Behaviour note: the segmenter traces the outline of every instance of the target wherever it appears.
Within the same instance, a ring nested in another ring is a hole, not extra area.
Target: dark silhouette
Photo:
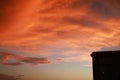
[[[100,52],[94,52],[91,54],[93,63],[93,80],[120,80],[120,51],[102,51]]]

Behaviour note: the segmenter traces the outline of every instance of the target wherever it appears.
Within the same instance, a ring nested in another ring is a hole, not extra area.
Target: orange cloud
[[[0,52],[0,64],[3,65],[7,65],[14,66],[23,65],[25,63],[34,64],[32,65],[41,64],[47,64],[51,62],[47,59],[45,58],[38,58],[28,57],[24,57],[12,54],[3,52]]]
[[[51,57],[52,56],[57,55],[57,57],[62,56],[66,57],[69,60],[73,59],[73,55],[78,61],[80,60],[76,57],[79,55],[80,56],[84,54],[85,55],[89,55],[92,51],[99,50],[110,47],[120,46],[120,40],[119,42],[120,36],[120,27],[119,29],[120,23],[120,18],[119,20],[120,13],[118,8],[120,7],[116,1],[112,4],[112,0],[109,2],[106,0],[100,0],[102,1],[94,0],[56,0],[50,0],[52,1],[46,0],[25,0],[27,1],[21,0],[11,0],[10,2],[2,1],[0,1],[1,8],[0,15],[0,33],[1,31],[0,38],[0,48],[2,49],[11,50],[19,52],[28,53],[32,55],[42,55]],[[33,59],[34,63],[40,62],[39,61],[39,60],[31,58],[27,59],[20,60],[23,62],[33,63],[30,61],[29,60]],[[87,59],[88,61],[87,56],[86,58],[81,60],[81,61]],[[114,5],[117,4],[117,6]]]

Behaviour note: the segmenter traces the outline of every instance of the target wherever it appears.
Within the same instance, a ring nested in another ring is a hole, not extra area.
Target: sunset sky
[[[17,80],[14,78],[22,78],[19,80],[92,80],[92,63],[90,55],[93,51],[119,50],[120,50],[120,0],[0,0],[0,79],[5,80]]]

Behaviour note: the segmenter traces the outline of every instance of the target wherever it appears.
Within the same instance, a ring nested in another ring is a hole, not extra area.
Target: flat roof
[[[117,51],[100,51],[94,52],[90,55],[93,57],[96,56],[120,56],[120,50],[115,50]]]

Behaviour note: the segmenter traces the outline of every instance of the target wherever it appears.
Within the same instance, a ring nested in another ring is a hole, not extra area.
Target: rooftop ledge
[[[100,51],[94,52],[90,55],[93,57],[98,56],[120,56],[120,50],[117,50],[113,51]]]

